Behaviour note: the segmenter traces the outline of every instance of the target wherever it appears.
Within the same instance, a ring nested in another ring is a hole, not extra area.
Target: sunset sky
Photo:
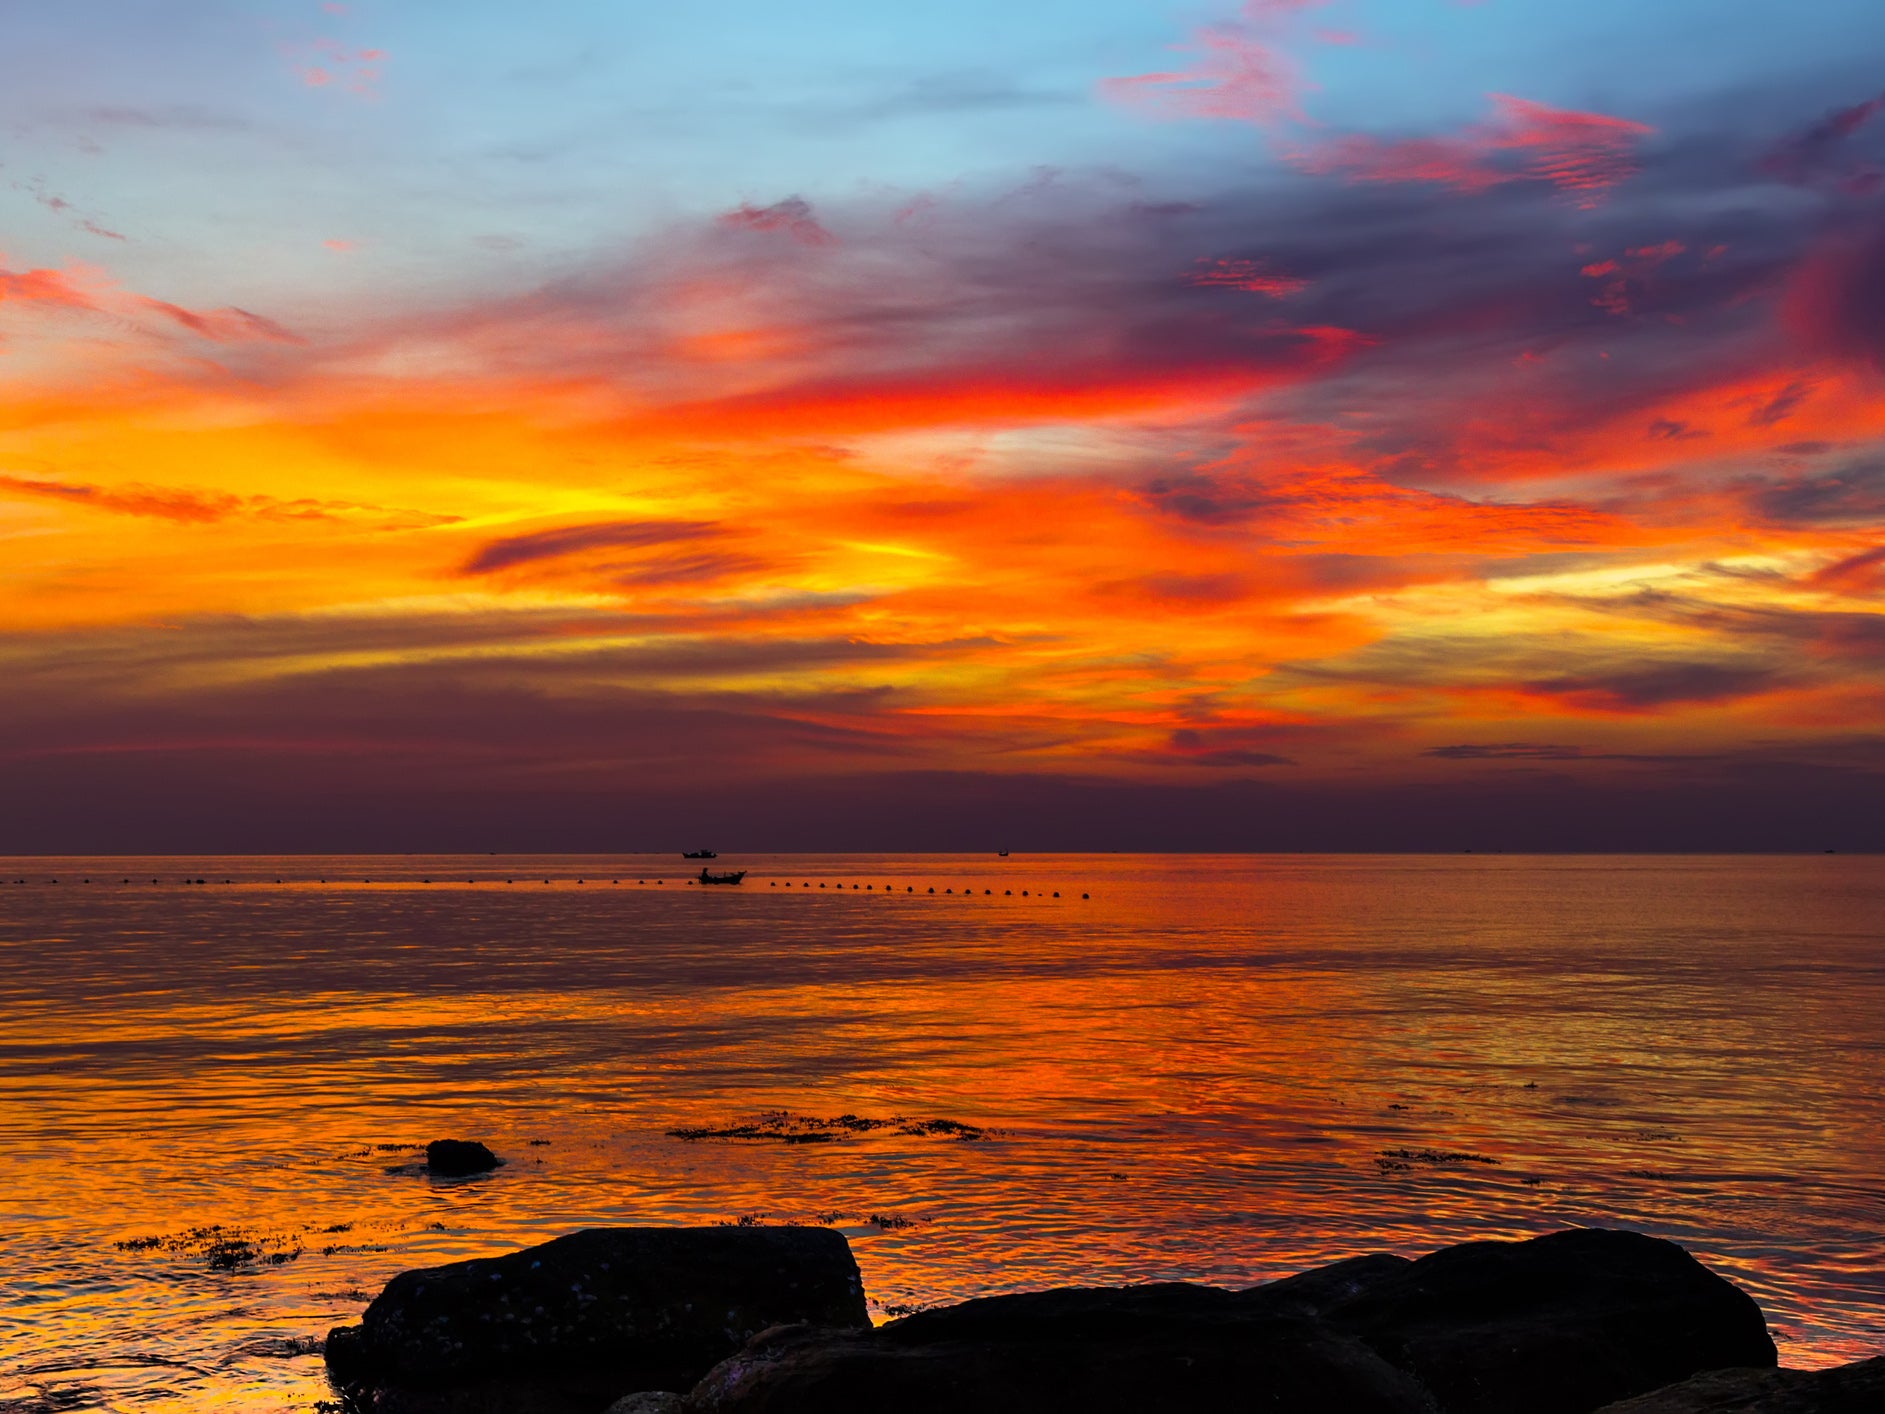
[[[1222,0],[952,0],[948,3],[389,0],[70,0],[0,5],[0,839],[4,849],[768,847],[1881,847],[1885,834],[1885,9],[1874,0]]]

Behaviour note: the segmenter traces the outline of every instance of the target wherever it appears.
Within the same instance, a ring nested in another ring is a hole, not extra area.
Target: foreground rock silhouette
[[[1885,1355],[1841,1367],[1821,1371],[1773,1370],[1724,1370],[1708,1372],[1657,1391],[1604,1407],[1600,1414],[1876,1414],[1885,1408]]]
[[[402,1273],[369,1305],[359,1326],[336,1328],[326,1340],[329,1375],[354,1408],[381,1411],[501,1411],[506,1414],[593,1414],[628,1391],[685,1388],[756,1333],[781,1322],[840,1328],[868,1325],[861,1278],[843,1236],[826,1228],[594,1228],[507,1255]]]
[[[1357,1258],[1243,1292],[1177,1283],[1121,1288],[1066,1289],[984,1298],[869,1328],[855,1265],[841,1236],[821,1228],[597,1229],[512,1255],[398,1276],[355,1327],[334,1331],[327,1345],[329,1369],[356,1409],[511,1414],[600,1414],[608,1408],[693,1414],[963,1414],[1073,1409],[1084,1414],[1260,1409],[1281,1414],[1585,1414],[1716,1369],[1774,1376],[1776,1353],[1757,1304],[1673,1244],[1626,1232],[1582,1228],[1521,1242],[1466,1243],[1413,1261],[1387,1254]],[[1712,1405],[1646,1406],[1629,1414],[1698,1414]]]

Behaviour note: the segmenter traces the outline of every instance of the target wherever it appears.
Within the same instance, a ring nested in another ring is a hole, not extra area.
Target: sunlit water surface
[[[718,861],[752,871],[739,889],[694,887],[678,857],[0,860],[0,938],[0,1409],[310,1409],[329,1392],[306,1340],[354,1317],[392,1273],[602,1225],[826,1220],[850,1237],[877,1315],[1015,1287],[1173,1278],[1246,1285],[1344,1256],[1597,1223],[1631,1226],[1679,1241],[1758,1296],[1789,1364],[1828,1364],[1885,1347],[1885,867],[1868,858],[1109,857],[750,857]],[[879,1129],[831,1143],[680,1139],[667,1132],[770,1113],[955,1120],[987,1131],[976,1141]],[[410,1170],[421,1144],[442,1135],[485,1139],[509,1163],[485,1178],[437,1182]]]

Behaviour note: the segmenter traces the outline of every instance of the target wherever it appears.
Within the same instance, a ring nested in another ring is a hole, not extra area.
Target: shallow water
[[[1885,1347],[1885,870],[1875,858],[747,856],[717,862],[752,871],[738,890],[691,887],[678,857],[1,860],[0,931],[0,1410],[188,1408],[308,1410],[327,1394],[318,1359],[293,1345],[355,1316],[391,1273],[602,1224],[829,1220],[849,1235],[878,1315],[1000,1289],[1168,1278],[1246,1285],[1343,1256],[1596,1223],[1630,1226],[1680,1241],[1762,1301],[1787,1364],[1831,1364]],[[824,1144],[672,1137],[769,1113],[958,1121],[986,1131],[979,1140],[878,1128]],[[407,1170],[429,1137],[481,1137],[510,1162],[485,1178],[440,1182]]]

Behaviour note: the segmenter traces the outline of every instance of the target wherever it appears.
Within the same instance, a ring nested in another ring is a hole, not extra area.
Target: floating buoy
[[[1081,897],[1084,901],[1090,897],[1088,893],[1082,893]]]
[[[1058,891],[1054,891],[1052,896],[1059,899],[1060,895]]]
[[[933,895],[934,891],[933,887],[928,888],[928,893]]]

